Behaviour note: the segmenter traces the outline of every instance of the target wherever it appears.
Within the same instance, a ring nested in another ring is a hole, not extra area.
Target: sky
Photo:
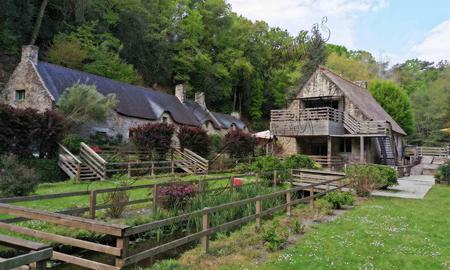
[[[450,0],[227,0],[232,6],[233,11],[252,20],[264,20],[271,26],[288,30],[292,35],[296,35],[300,30],[309,30],[314,23],[320,23],[323,17],[327,17],[326,26],[331,30],[330,43],[343,45],[350,49],[361,49],[371,52],[377,60],[388,61],[392,64],[399,63],[412,58],[436,62],[443,60],[450,60]]]

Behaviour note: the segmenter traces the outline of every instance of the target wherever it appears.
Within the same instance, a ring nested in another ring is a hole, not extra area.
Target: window
[[[17,101],[21,101],[25,100],[25,90],[16,90],[15,94],[16,92],[15,100]]]
[[[340,150],[340,152],[350,153],[352,150],[352,138],[342,138],[340,141],[340,146],[339,144]]]
[[[168,118],[169,117],[163,116],[161,121],[163,122],[161,123],[168,123]]]

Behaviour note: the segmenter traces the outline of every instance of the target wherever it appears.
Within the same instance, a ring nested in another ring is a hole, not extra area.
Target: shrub
[[[194,197],[197,192],[197,188],[195,184],[185,183],[180,184],[179,183],[175,184],[171,184],[160,186],[157,193],[159,205],[167,209],[182,207],[180,208],[185,207],[192,197]]]
[[[36,154],[42,157],[50,158],[56,156],[58,148],[58,143],[61,139],[64,132],[64,118],[59,114],[53,111],[48,111],[41,113],[32,109],[24,109],[14,108],[8,105],[0,104],[0,154],[10,153],[14,154],[20,158],[28,158],[32,157]]]
[[[238,158],[246,157],[253,154],[256,144],[255,138],[250,134],[246,132],[239,130],[233,130],[226,134],[224,139],[224,143],[226,151],[231,157]]]
[[[445,164],[440,166],[437,171],[435,175],[435,180],[436,178],[437,182],[445,181],[448,183],[450,183],[450,162],[449,162]]]
[[[38,185],[38,176],[34,170],[25,166],[20,164],[16,156],[14,155],[10,155],[6,156],[2,156],[0,159],[0,192],[2,196],[25,196],[35,191]]]
[[[209,136],[210,144],[210,152],[213,153],[218,153],[222,151],[224,138],[221,136],[217,134],[214,134]]]
[[[321,199],[318,199],[314,202],[316,214],[318,216],[327,215],[331,215],[333,211],[333,204],[331,203],[327,200],[323,198],[319,198]]]
[[[278,158],[277,157],[269,156],[266,156],[262,157],[257,157],[250,167],[253,172],[271,172],[276,170],[282,173],[285,171],[284,163]],[[261,175],[261,178],[266,180],[270,180],[272,179],[272,175]]]
[[[32,159],[20,159],[20,163],[35,170],[36,173],[39,177],[40,183],[45,182],[56,182],[68,180],[66,174],[59,168],[57,159],[42,159],[34,158]]]
[[[154,264],[149,270],[181,270],[182,268],[181,264],[177,260],[171,259],[167,260],[160,261]]]
[[[152,151],[155,156],[159,159],[163,159],[171,147],[172,139],[175,130],[175,126],[165,123],[149,123],[130,129],[130,138],[133,143],[141,150],[147,152]]]
[[[306,155],[295,154],[288,157],[284,160],[284,167],[287,169],[292,169],[307,168],[309,169],[318,168],[319,165],[316,162]]]
[[[125,210],[126,210],[126,205],[129,201],[129,195],[127,191],[121,190],[114,190],[113,192],[109,192],[105,195],[103,200],[104,204],[108,204],[112,205],[110,207],[106,209],[106,215],[111,218],[120,218]],[[126,187],[130,185],[129,181],[125,180],[119,180],[119,185],[118,183],[117,188]],[[123,179],[123,177],[121,176],[116,176],[116,178],[120,178]]]
[[[332,204],[334,210],[335,209],[339,209],[344,205],[352,205],[354,201],[354,198],[352,194],[348,192],[344,192],[334,191],[335,192],[328,193],[324,198],[324,199]]]
[[[346,174],[350,181],[350,185],[354,188],[357,194],[364,197],[369,195],[374,189],[379,188],[383,186],[385,182],[383,181],[382,176],[379,169],[375,166],[368,164],[360,164],[348,166],[346,170]]]
[[[201,128],[194,127],[182,126],[178,132],[177,136],[180,142],[181,149],[187,148],[200,155],[205,156],[209,154],[210,148],[210,143],[211,143],[206,131]]]
[[[83,140],[79,135],[75,134],[68,134],[62,141],[62,145],[66,147],[69,151],[75,154],[78,154],[80,151],[80,146],[83,141]]]
[[[378,169],[381,179],[380,187],[383,188],[387,188],[388,186],[392,186],[398,184],[397,179],[397,174],[394,168],[387,166],[383,165],[371,164],[368,166],[373,166]]]
[[[235,173],[244,174],[249,172],[250,170],[251,172],[251,165],[247,163],[238,163],[233,170]]]
[[[287,240],[289,235],[286,229],[284,228],[278,231],[276,226],[272,226],[262,231],[262,240],[264,241],[264,245],[271,251],[276,251],[282,248],[284,244]]]

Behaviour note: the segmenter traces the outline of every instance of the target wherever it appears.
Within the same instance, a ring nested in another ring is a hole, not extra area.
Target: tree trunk
[[[34,45],[38,36],[43,18],[44,14],[48,1],[49,0],[42,0],[42,1],[39,12],[37,16],[36,20],[32,34],[30,45]]]

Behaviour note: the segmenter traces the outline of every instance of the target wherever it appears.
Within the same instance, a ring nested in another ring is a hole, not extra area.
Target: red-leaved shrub
[[[192,197],[194,197],[197,192],[197,186],[194,184],[184,183],[186,184],[180,184],[172,184],[161,186],[158,189],[157,195],[160,206],[167,209],[177,207],[184,207],[190,201]]]
[[[225,136],[224,140],[224,144],[226,151],[231,157],[238,158],[247,157],[253,154],[256,144],[255,138],[249,133],[239,130],[232,130]]]
[[[189,149],[198,154],[204,156],[208,155],[210,148],[210,140],[208,135],[206,131],[201,128],[195,127],[182,126],[179,131],[177,136],[180,142],[181,148],[185,148]]]
[[[147,152],[152,152],[155,156],[150,158],[163,159],[171,147],[172,137],[176,128],[173,125],[165,123],[148,123],[131,129],[129,130],[130,134],[130,140],[141,150]]]

